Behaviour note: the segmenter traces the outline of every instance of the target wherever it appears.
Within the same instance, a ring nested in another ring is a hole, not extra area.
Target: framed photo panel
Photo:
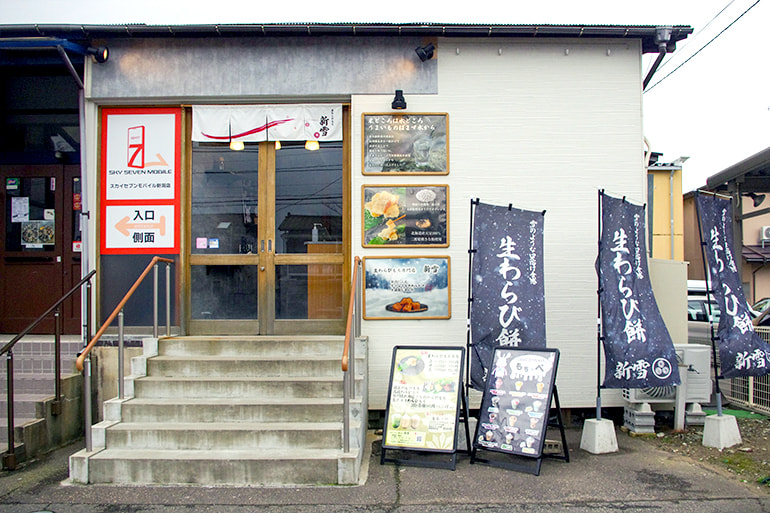
[[[406,175],[429,174],[449,174],[448,124],[448,115],[444,113],[406,113],[402,114],[384,113],[363,113],[362,118],[363,128],[362,171],[363,175],[376,174],[399,174]]]
[[[414,257],[367,257],[363,258],[364,276],[363,319],[449,319],[451,315],[450,288],[450,258],[446,256],[416,256]]]
[[[362,246],[367,247],[399,246],[420,247],[449,247],[448,220],[448,185],[363,185],[362,190]]]

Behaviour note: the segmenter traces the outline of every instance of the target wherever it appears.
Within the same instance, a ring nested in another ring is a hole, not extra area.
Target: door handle
[[[260,269],[260,271],[264,272],[265,271],[265,267],[263,266],[261,266]]]
[[[263,240],[261,240],[260,249],[260,251],[264,253],[265,249],[265,241]]]

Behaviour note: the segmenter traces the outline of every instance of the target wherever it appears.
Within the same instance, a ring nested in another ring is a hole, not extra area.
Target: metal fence
[[[720,381],[720,387],[723,394],[731,403],[739,405],[751,410],[770,415],[770,373],[760,377],[742,377],[725,380]],[[770,342],[770,327],[757,327],[755,332],[766,341]]]

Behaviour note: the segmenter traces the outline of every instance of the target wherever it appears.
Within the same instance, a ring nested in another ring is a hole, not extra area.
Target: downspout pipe
[[[643,90],[646,88],[666,55],[668,50],[668,44],[671,38],[673,27],[669,26],[665,26],[663,27],[657,27],[656,32],[655,41],[658,46],[659,53],[643,82]]]
[[[88,274],[90,268],[89,261],[89,212],[88,208],[87,167],[85,122],[85,98],[84,83],[77,72],[63,46],[57,46],[57,50],[78,87],[78,110],[80,141],[81,194],[81,209],[80,213],[81,219],[81,278]],[[81,319],[83,323],[83,333],[84,347],[90,338],[85,320],[89,317],[87,295],[83,294],[81,298]]]

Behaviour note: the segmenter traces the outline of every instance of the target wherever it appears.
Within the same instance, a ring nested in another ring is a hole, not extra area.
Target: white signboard
[[[110,248],[142,249],[151,248],[165,248],[174,246],[175,209],[173,205],[161,205],[127,206],[116,205],[106,207],[106,216],[103,222],[106,226],[105,235],[105,245]]]
[[[181,114],[179,109],[170,108],[124,109],[117,108],[102,110],[101,207],[101,253],[107,254],[153,253],[174,254],[179,253],[179,240],[178,225],[180,205],[180,162]]]
[[[175,198],[175,114],[142,115],[128,115],[122,114],[109,116],[106,138],[106,162],[104,191],[106,200],[140,199],[144,200],[159,199],[170,200]]]

